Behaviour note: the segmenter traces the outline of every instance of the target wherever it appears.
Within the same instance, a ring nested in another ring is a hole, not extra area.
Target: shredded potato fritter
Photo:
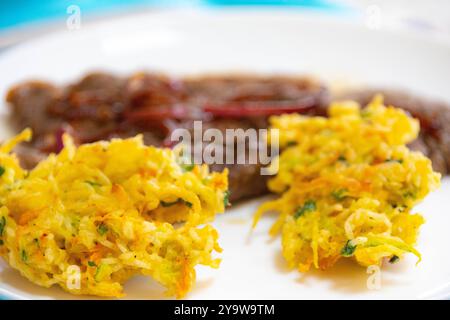
[[[12,147],[22,140],[28,140],[32,134],[26,129],[22,134],[3,145],[0,150],[0,164],[2,171],[0,182],[0,254],[9,264],[32,282],[45,287],[57,284],[70,293],[117,297],[123,296],[123,283],[132,276],[140,274],[150,276],[166,287],[168,294],[183,297],[191,288],[195,279],[195,266],[199,264],[218,267],[220,260],[213,257],[213,253],[222,251],[217,243],[218,233],[209,223],[216,214],[224,211],[224,199],[227,188],[227,173],[209,173],[207,166],[193,166],[187,170],[177,163],[177,159],[171,150],[144,146],[141,136],[124,140],[118,139],[75,147],[68,136],[64,136],[65,148],[57,155],[51,155],[30,172],[21,169],[14,154],[10,154]]]
[[[384,106],[381,97],[377,97],[364,110],[354,101],[331,104],[329,118],[303,116],[296,114],[271,117],[271,127],[279,130],[282,152],[278,159],[279,170],[276,176],[268,181],[270,191],[280,194],[280,198],[262,204],[255,216],[255,225],[263,212],[278,211],[279,217],[271,230],[272,235],[282,232],[282,252],[289,265],[305,272],[312,267],[323,269],[329,268],[342,257],[352,257],[362,266],[379,265],[385,257],[394,263],[406,253],[413,253],[420,259],[420,255],[414,247],[419,227],[425,221],[420,214],[411,212],[413,207],[440,184],[440,175],[432,170],[431,161],[419,152],[410,151],[405,145],[417,137],[419,130],[418,121],[411,118],[400,109]]]

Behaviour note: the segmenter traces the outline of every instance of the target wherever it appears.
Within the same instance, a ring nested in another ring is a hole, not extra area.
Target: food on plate
[[[213,255],[221,250],[217,241],[219,233],[209,224],[217,214],[224,211],[227,194],[227,171],[210,173],[207,166],[182,165],[174,151],[144,145],[142,135],[127,139],[115,139],[76,146],[69,135],[62,135],[62,148],[58,154],[51,154],[29,172],[19,165],[18,159],[11,151],[18,142],[31,140],[31,130],[26,130],[0,147],[0,254],[10,266],[34,283],[44,287],[58,285],[70,293],[115,297],[123,296],[123,283],[134,275],[150,276],[168,289],[166,293],[181,298],[190,290],[195,280],[195,265],[218,267],[220,260]]]
[[[339,259],[351,257],[363,266],[380,265],[385,258],[394,263],[409,252],[420,258],[420,254],[414,247],[420,225],[425,221],[419,213],[412,213],[413,207],[440,185],[440,174],[433,171],[431,161],[420,152],[412,151],[405,145],[415,140],[419,132],[419,121],[410,117],[400,109],[383,105],[382,96],[377,96],[363,109],[354,101],[334,103],[329,107],[329,118],[319,117],[308,117],[296,114],[275,116],[270,119],[271,129],[279,129],[281,147],[284,148],[276,162],[279,166],[278,174],[268,181],[269,190],[280,195],[277,199],[263,203],[255,215],[255,225],[264,212],[273,211],[279,213],[278,219],[271,229],[271,235],[282,234],[282,253],[290,266],[306,273],[311,267],[325,269],[335,264]]]
[[[356,100],[362,105],[366,105],[377,92],[382,92],[386,104],[395,106],[405,110],[420,121],[421,129],[418,138],[409,145],[412,149],[421,151],[432,160],[433,168],[444,175],[450,173],[450,128],[447,123],[450,123],[450,107],[446,103],[416,96],[409,93],[396,90],[378,89],[355,89],[344,91],[341,96],[347,99]]]
[[[271,231],[273,236],[281,232],[283,254],[289,265],[306,273],[311,267],[326,269],[342,258],[352,258],[362,265],[379,265],[386,259],[394,263],[410,252],[421,259],[415,245],[419,228],[425,218],[411,210],[440,184],[440,176],[433,169],[445,174],[450,171],[449,134],[445,124],[450,112],[447,105],[412,97],[401,92],[381,90],[386,96],[387,108],[379,96],[371,101],[374,90],[346,91],[343,95],[355,100],[330,104],[330,92],[321,82],[304,77],[221,75],[192,78],[173,78],[163,74],[139,73],[126,78],[104,73],[93,73],[68,86],[57,86],[43,81],[29,81],[16,85],[6,95],[15,129],[33,128],[34,138],[26,130],[0,148],[0,253],[10,265],[34,283],[47,287],[57,284],[71,293],[104,296],[123,296],[122,284],[133,275],[148,275],[166,287],[168,294],[183,298],[195,281],[195,266],[199,264],[217,267],[220,261],[212,255],[220,250],[216,230],[208,224],[217,213],[223,212],[227,203],[261,195],[270,191],[279,195],[277,199],[264,203],[255,214],[255,224],[266,211],[277,211],[279,216]],[[273,165],[280,168],[274,177],[260,175],[261,164],[218,164],[197,166],[182,164],[170,135],[176,127],[193,131],[195,120],[202,120],[202,131],[213,127],[224,133],[226,129],[279,129],[282,152]],[[80,288],[73,288],[70,281],[74,269],[80,273]]]
[[[143,133],[145,145],[171,146],[168,137],[174,128],[185,128],[192,131],[193,120],[203,120],[203,129],[216,128],[222,131],[229,129],[266,128],[268,115],[290,112],[313,113],[317,107],[328,104],[327,91],[319,82],[307,78],[293,77],[230,75],[207,76],[195,78],[173,78],[162,74],[141,73],[126,77],[119,77],[104,73],[91,73],[77,82],[67,86],[57,86],[50,83],[38,81],[30,81],[19,84],[11,89],[6,97],[11,109],[12,121],[18,130],[29,127],[33,129],[34,137],[30,145],[20,145],[16,150],[23,165],[31,168],[49,152],[57,152],[61,147],[61,137],[64,132],[71,133],[76,144],[107,140],[116,137],[125,138]],[[260,164],[231,165],[216,164],[211,166],[212,171],[222,171],[226,166],[229,170],[230,194],[231,201],[257,196],[267,192],[266,185],[266,177],[260,175]]]

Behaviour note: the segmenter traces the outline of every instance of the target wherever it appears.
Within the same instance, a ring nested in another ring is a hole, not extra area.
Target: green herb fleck
[[[0,239],[0,245],[1,247],[4,243],[3,240]]]
[[[353,255],[356,248],[356,245],[353,245],[351,241],[352,240],[348,240],[345,245],[341,251],[341,255],[345,257],[351,257]]]
[[[101,280],[99,276],[100,276],[101,269],[103,268],[103,264],[101,264],[101,265],[97,267],[94,277],[95,281],[98,282]]]
[[[371,114],[371,112],[366,108],[364,109],[362,109],[360,113],[360,114],[362,118],[366,118],[370,116]]]
[[[73,218],[71,222],[71,226],[76,229],[78,229],[80,223],[80,219],[78,218]]]
[[[345,156],[341,155],[338,157],[338,161],[342,162],[346,162],[347,161]]]
[[[28,256],[26,251],[22,249],[20,253],[20,254],[22,261],[26,263],[28,259]]]
[[[407,206],[405,205],[400,205],[393,203],[395,204],[391,204],[391,205],[393,208],[394,209],[398,209],[398,211],[403,212],[407,209]]]
[[[294,214],[294,218],[297,219],[303,215],[307,212],[314,211],[316,210],[316,205],[315,201],[311,200],[307,200],[302,207],[299,207]]]
[[[88,180],[84,182],[94,187],[100,187],[101,185],[100,183],[93,181],[88,181]]]
[[[389,263],[393,264],[398,262],[400,259],[397,255],[393,255],[389,260]]]
[[[347,194],[348,190],[344,188],[345,189],[339,189],[332,192],[331,195],[336,199],[334,200],[340,201],[347,197],[346,192]]]
[[[184,172],[189,172],[193,170],[195,166],[196,165],[191,163],[187,164],[182,163],[181,165],[180,163],[180,166]]]
[[[404,199],[405,198],[415,198],[416,196],[417,195],[413,192],[410,191],[406,192],[403,194]]]
[[[397,163],[401,164],[403,163],[403,159],[386,159],[385,162],[390,163]]]
[[[161,206],[164,207],[168,207],[181,203],[185,204],[186,206],[190,208],[192,207],[192,203],[189,202],[184,200],[184,199],[179,198],[175,201],[171,202],[160,201]]]
[[[230,205],[229,196],[230,198],[230,191],[228,190],[227,189],[224,193],[223,204],[224,202],[224,207],[226,207]]]
[[[177,201],[170,202],[160,201],[161,206],[164,207],[169,207],[179,203],[179,201],[180,199],[175,200]]]
[[[0,220],[0,236],[4,235],[3,234],[6,223],[6,219],[3,215]]]
[[[291,141],[287,142],[287,147],[294,146],[297,144],[296,141]]]
[[[33,241],[39,249],[40,246],[39,239],[38,238],[34,238]]]
[[[4,174],[6,170],[5,169],[3,166],[0,166],[0,177]]]
[[[102,223],[98,226],[97,230],[100,235],[103,235],[107,233],[108,232],[108,228],[105,224]]]
[[[109,265],[101,263],[97,268],[94,278],[96,282],[99,282],[105,279],[111,272],[111,268]]]
[[[96,267],[98,265],[93,261],[88,261],[88,266],[92,267]]]

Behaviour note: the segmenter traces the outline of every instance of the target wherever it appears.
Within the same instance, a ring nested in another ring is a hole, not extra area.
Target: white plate
[[[450,101],[450,47],[403,34],[369,30],[361,26],[323,16],[283,12],[263,12],[166,12],[144,13],[83,26],[77,31],[62,30],[16,47],[0,55],[0,95],[4,96],[8,87],[18,81],[33,78],[42,78],[60,83],[73,80],[88,71],[102,69],[124,74],[143,69],[157,70],[178,74],[226,71],[278,72],[299,74],[310,73],[327,80],[341,79],[410,89],[420,94]],[[450,206],[450,180],[446,179],[440,190],[431,195],[417,209],[424,213],[427,222],[421,230],[419,248],[423,255],[423,262],[416,267],[414,257],[383,269],[381,290],[368,290],[366,284],[368,277],[365,269],[345,260],[326,272],[314,271],[304,275],[287,270],[280,252],[280,239],[269,239],[267,232],[275,217],[265,217],[255,231],[249,236],[251,218],[259,200],[239,205],[218,218],[215,224],[220,232],[220,242],[224,249],[222,266],[217,270],[199,267],[197,281],[187,299],[288,299],[443,298],[450,296],[450,260],[448,247],[450,243],[450,216],[447,211]],[[7,298],[75,298],[57,288],[43,289],[30,283],[0,261],[0,294]],[[145,299],[164,298],[163,289],[153,281],[137,277],[126,284],[127,298]],[[6,125],[0,125],[0,138],[12,135]],[[2,102],[1,119],[6,123],[6,108]]]

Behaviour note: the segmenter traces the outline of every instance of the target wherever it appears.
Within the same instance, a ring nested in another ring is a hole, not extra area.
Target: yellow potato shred
[[[167,294],[182,298],[191,288],[195,280],[195,266],[200,264],[217,268],[221,260],[213,256],[222,250],[217,243],[218,233],[208,222],[212,221],[216,214],[224,211],[224,199],[227,193],[227,172],[209,174],[207,166],[182,166],[172,150],[144,146],[141,136],[125,140],[117,139],[107,142],[99,142],[76,147],[68,136],[64,137],[64,149],[57,155],[52,154],[29,173],[21,168],[16,157],[11,151],[18,142],[31,139],[31,132],[26,130],[3,145],[0,149],[0,254],[8,264],[34,283],[44,287],[58,285],[70,293],[112,297],[123,297],[123,283],[134,275],[148,275],[167,288]]]
[[[271,129],[278,129],[282,151],[272,167],[279,167],[278,174],[268,182],[269,189],[280,195],[277,199],[263,203],[255,215],[254,225],[265,212],[276,211],[280,215],[271,230],[272,236],[282,232],[282,252],[289,266],[305,273],[312,267],[323,269],[329,268],[342,257],[355,259],[362,266],[379,265],[386,259],[393,263],[403,257],[405,253],[412,253],[420,259],[420,255],[414,247],[419,228],[425,220],[419,213],[412,213],[413,207],[440,185],[440,174],[433,171],[431,161],[422,154],[409,150],[406,145],[418,137],[419,123],[400,109],[383,106],[382,96],[378,96],[363,110],[356,102],[349,101],[331,104],[328,117],[308,117],[296,114],[276,116],[270,119]]]

